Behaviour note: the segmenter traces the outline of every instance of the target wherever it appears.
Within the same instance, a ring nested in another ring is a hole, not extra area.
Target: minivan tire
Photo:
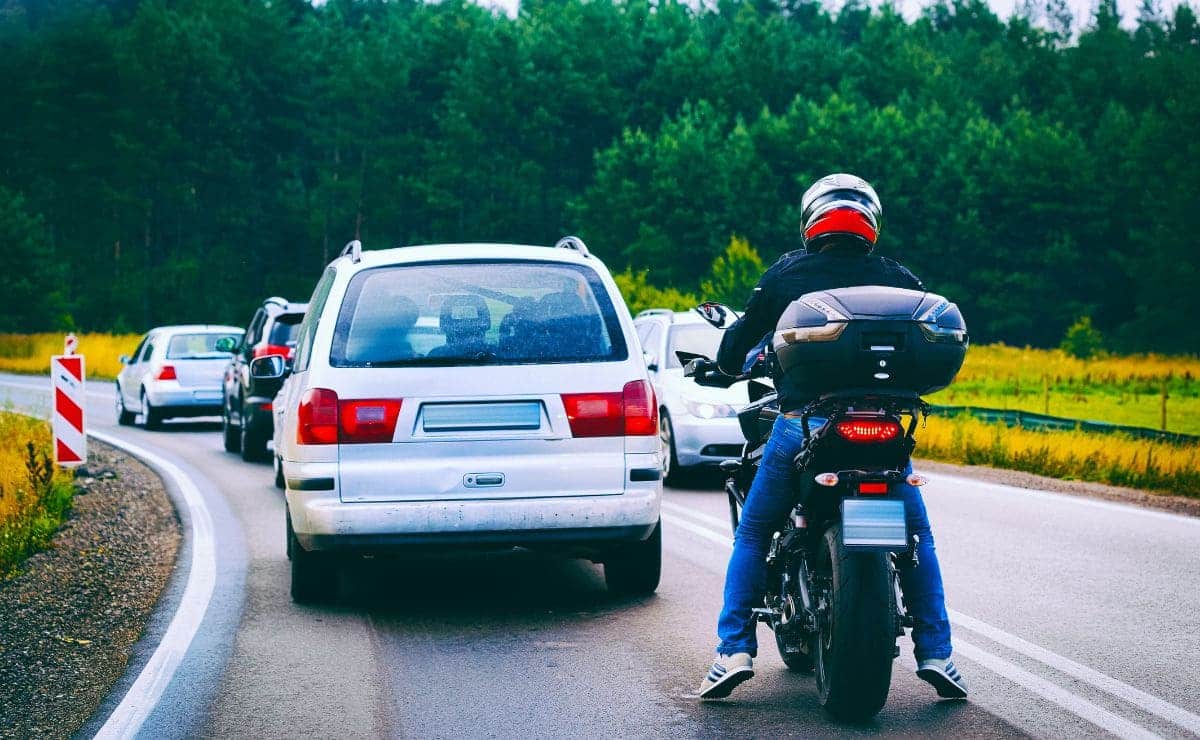
[[[649,537],[643,541],[624,546],[607,557],[604,562],[605,581],[609,591],[614,594],[639,596],[652,594],[660,583],[662,556],[661,519]]]
[[[291,563],[291,583],[290,590],[292,599],[295,603],[312,604],[331,601],[336,595],[338,583],[338,573],[336,559],[329,553],[307,551],[302,547],[296,537],[291,524],[290,513],[285,512],[287,523],[287,550]]]

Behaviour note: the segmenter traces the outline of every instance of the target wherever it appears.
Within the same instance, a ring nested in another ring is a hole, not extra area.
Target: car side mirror
[[[647,352],[643,352],[643,357],[648,371],[657,372],[659,368],[658,364],[653,355]]]
[[[235,338],[231,337],[221,337],[215,344],[215,350],[219,352],[228,353],[232,353],[236,350],[237,342]]]
[[[119,362],[123,365],[128,365],[132,362],[130,356],[122,354],[118,357]]]
[[[707,302],[698,306],[694,309],[704,320],[716,328],[721,329],[726,329],[735,321],[740,317],[732,308],[724,304],[713,302]]]
[[[249,367],[251,377],[256,380],[275,380],[283,378],[288,370],[285,358],[281,355],[274,354],[260,357],[253,360]]]

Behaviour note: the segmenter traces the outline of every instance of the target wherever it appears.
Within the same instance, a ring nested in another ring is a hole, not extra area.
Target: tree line
[[[7,258],[0,285],[9,302],[0,330],[28,331],[71,327],[136,331],[158,323],[202,320],[241,323],[262,296],[306,299],[321,268],[352,237],[372,248],[427,242],[492,241],[547,243],[576,232],[612,267],[645,288],[691,294],[744,291],[747,253],[768,262],[799,246],[798,199],[811,180],[833,170],[855,171],[877,185],[885,210],[880,252],[905,262],[931,287],[960,303],[976,340],[1051,346],[1084,315],[1118,349],[1200,351],[1200,263],[1193,244],[1200,227],[1200,28],[1186,3],[1166,16],[1154,0],[1144,0],[1135,24],[1121,22],[1114,0],[1102,0],[1093,18],[1071,19],[1064,0],[1027,0],[1010,19],[998,18],[982,0],[941,0],[909,23],[886,3],[878,9],[850,0],[836,12],[809,0],[723,0],[701,11],[672,0],[525,0],[515,19],[461,0],[330,0],[316,7],[302,0],[3,0],[0,11],[0,242]]]

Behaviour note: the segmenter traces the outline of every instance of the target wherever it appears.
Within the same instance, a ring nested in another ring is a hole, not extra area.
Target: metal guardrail
[[[1200,443],[1200,435],[1193,435],[1168,432],[1140,427],[1120,425],[1102,422],[1055,417],[1028,411],[995,409],[966,406],[944,406],[936,405],[931,407],[931,414],[948,417],[967,415],[987,422],[996,423],[1002,422],[1011,427],[1015,426],[1035,430],[1076,430],[1088,432],[1109,434],[1118,433],[1142,439],[1147,439],[1181,445]]]

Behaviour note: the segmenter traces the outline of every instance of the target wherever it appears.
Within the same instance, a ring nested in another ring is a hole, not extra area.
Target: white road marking
[[[662,501],[660,506],[664,509],[684,516],[702,523],[717,527],[719,531],[730,531],[730,520],[714,516],[668,501]],[[727,543],[732,537],[731,535],[725,538]]]
[[[1158,716],[1195,733],[1200,717],[1156,697],[976,619],[957,612],[949,612],[952,623],[969,629],[1049,667],[1067,674],[1151,714]],[[1155,738],[1159,736],[982,648],[955,637],[955,649],[969,659],[1078,716],[1121,738]],[[663,516],[671,525],[698,535],[710,541],[732,548],[731,538],[682,517],[715,522],[719,519],[665,500],[662,504],[664,510],[681,516]]]
[[[171,478],[178,487],[187,507],[191,524],[192,556],[186,585],[176,611],[161,641],[133,684],[95,736],[102,739],[134,737],[153,710],[173,677],[189,647],[206,612],[214,590],[216,570],[215,542],[211,515],[198,488],[178,466],[151,452],[106,433],[89,432],[91,436],[128,452],[153,467],[161,474]]]
[[[27,382],[15,382],[8,380],[0,381],[0,386],[15,388],[23,390],[44,391],[48,394],[50,393],[49,376],[47,375],[41,383]],[[89,389],[85,391],[86,395],[92,397],[115,402],[115,393],[111,392],[107,393],[100,391],[94,391]],[[100,383],[107,384],[112,381],[98,380],[88,378],[85,382],[85,388],[89,387],[91,383]]]
[[[975,632],[997,643],[1123,700],[1195,734],[1200,736],[1200,716],[1122,682],[1107,675],[1038,646],[972,617],[952,610],[947,610],[952,622]]]

